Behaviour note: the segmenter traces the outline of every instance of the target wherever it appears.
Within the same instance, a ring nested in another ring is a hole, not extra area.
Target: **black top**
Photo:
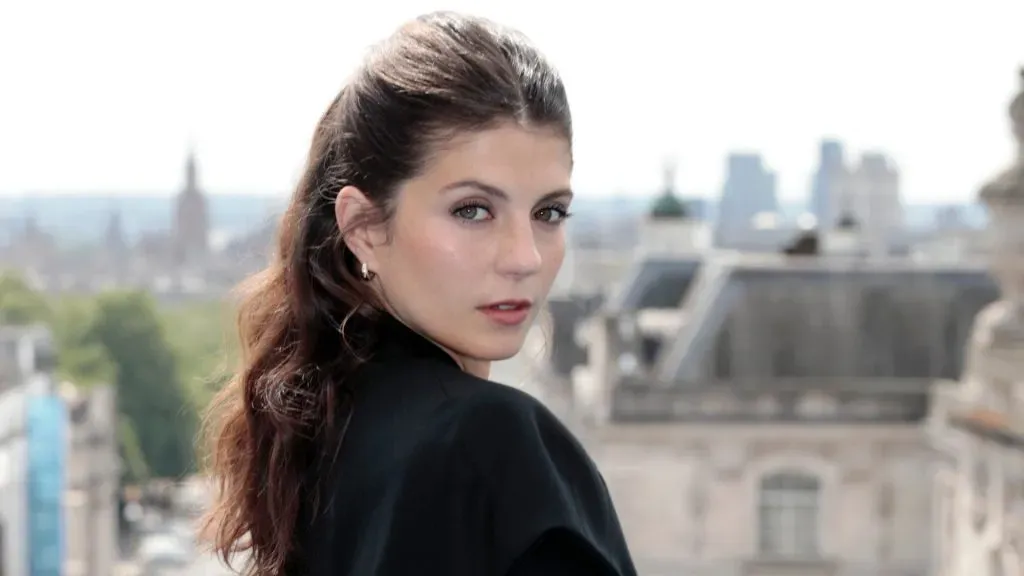
[[[471,376],[460,369],[448,354],[394,319],[385,318],[375,355],[352,378],[356,406],[332,471],[325,474],[319,514],[307,507],[296,569],[288,571],[291,576],[532,576],[557,575],[635,576],[635,570],[603,479],[578,441],[540,402],[516,389]]]

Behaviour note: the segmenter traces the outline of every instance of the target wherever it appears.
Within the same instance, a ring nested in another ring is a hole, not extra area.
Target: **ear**
[[[364,263],[372,270],[376,268],[375,248],[379,245],[379,238],[375,231],[375,215],[376,208],[361,190],[353,186],[345,186],[339,193],[335,202],[335,218],[346,245],[353,253],[360,263]]]

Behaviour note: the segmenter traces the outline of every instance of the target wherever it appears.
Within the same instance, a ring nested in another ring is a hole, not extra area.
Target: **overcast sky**
[[[649,193],[657,186],[665,157],[680,161],[679,183],[682,193],[711,196],[719,193],[728,151],[759,150],[778,175],[783,197],[804,198],[821,136],[841,137],[854,153],[868,149],[888,152],[902,168],[904,196],[913,201],[968,200],[983,181],[1008,164],[1014,151],[1005,108],[1020,84],[1018,69],[1024,62],[1024,0],[930,1],[919,0],[724,0],[683,2],[641,1],[598,3],[543,0],[376,0],[246,2],[230,0],[7,0],[0,4],[0,195],[39,191],[170,194],[181,185],[185,152],[192,140],[199,154],[202,183],[212,193],[252,192],[285,194],[293,185],[316,120],[368,46],[409,17],[438,8],[469,10],[517,26],[533,38],[563,71],[576,121],[576,188],[585,194]]]

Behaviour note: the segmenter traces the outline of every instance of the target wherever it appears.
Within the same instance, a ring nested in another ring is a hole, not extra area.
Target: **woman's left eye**
[[[474,205],[468,205],[455,209],[454,214],[458,217],[470,221],[481,221],[489,219],[490,213],[486,207]]]
[[[535,213],[535,218],[540,221],[547,223],[556,224],[561,222],[568,218],[570,215],[565,208],[557,206],[551,206],[542,208]]]

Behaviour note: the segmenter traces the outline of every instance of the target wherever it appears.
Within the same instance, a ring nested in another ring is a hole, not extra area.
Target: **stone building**
[[[112,389],[102,387],[88,394],[69,396],[60,392],[54,380],[55,357],[52,336],[44,327],[0,327],[0,576],[59,574],[86,576],[110,576],[116,560],[117,508],[114,497],[119,477],[114,431],[117,427]]]
[[[199,184],[197,162],[194,151],[190,151],[186,164],[184,187],[176,198],[175,214],[173,231],[174,255],[177,265],[196,266],[208,257],[210,228],[207,200]]]
[[[1017,163],[981,191],[992,217],[987,267],[948,259],[895,258],[872,248],[871,231],[854,218],[849,225],[801,236],[784,254],[642,253],[624,279],[603,295],[559,295],[549,305],[550,337],[542,377],[551,402],[582,437],[608,480],[641,574],[976,576],[1021,574],[1024,534],[1024,393],[1020,387],[1024,350],[1024,146],[1020,144]],[[1015,135],[1024,142],[1024,97],[1020,95],[1011,107]]]
[[[709,224],[694,217],[686,203],[680,198],[675,189],[676,167],[674,163],[668,163],[664,171],[664,180],[661,194],[657,197],[639,230],[639,242],[637,248],[638,253],[645,256],[679,254],[693,254],[711,247],[711,230]]]
[[[996,297],[996,289],[984,270],[958,266],[931,266],[904,261],[718,254],[701,261],[660,259],[641,262],[621,292],[582,324],[579,341],[588,342],[585,365],[572,367],[562,387],[571,398],[568,420],[577,427],[607,478],[643,574],[809,574],[930,574],[933,553],[931,493],[920,486],[931,470],[932,453],[926,425],[932,383],[960,375],[962,350],[975,314]],[[556,343],[552,355],[570,352]]]
[[[55,449],[60,431],[59,410],[54,410],[51,373],[55,363],[51,336],[44,327],[13,328],[0,326],[0,574],[15,576],[53,573],[60,570],[61,522],[60,504],[62,487],[60,480],[62,469],[59,457],[63,452]]]
[[[100,386],[84,391],[69,386],[60,392],[67,408],[69,423],[67,443],[66,482],[64,501],[66,527],[65,576],[102,576],[114,573],[118,557],[118,493],[120,481],[120,465],[116,432],[117,417],[115,392],[113,386]]]
[[[1000,298],[986,307],[976,318],[968,349],[966,372],[961,382],[938,389],[932,423],[934,442],[941,456],[936,471],[936,505],[939,510],[938,537],[943,576],[1019,576],[1024,574],[1024,415],[1024,70],[1021,71],[1022,89],[1010,106],[1010,115],[1018,146],[1017,162],[981,190],[980,196],[990,212],[989,243],[990,269],[1000,288]]]
[[[964,398],[958,382],[938,389],[934,416],[934,443],[939,453],[934,477],[936,576],[1021,576],[1024,572],[1024,436],[1019,425],[1008,418],[1004,410],[982,408]]]

